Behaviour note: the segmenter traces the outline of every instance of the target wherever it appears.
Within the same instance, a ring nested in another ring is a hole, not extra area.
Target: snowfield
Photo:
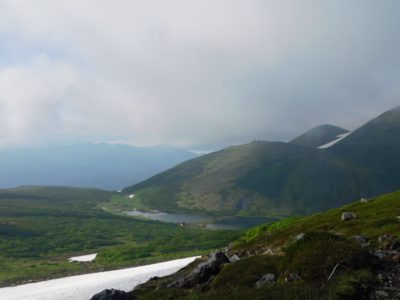
[[[82,256],[72,257],[67,260],[70,262],[88,262],[92,261],[96,258],[97,254],[97,253],[95,254],[84,255]]]
[[[325,144],[318,147],[318,149],[326,149],[331,147],[337,143],[341,141],[351,134],[351,132],[347,132],[349,133],[342,134],[337,136],[337,139],[334,140],[330,142]]]
[[[145,282],[149,279],[155,276],[165,276],[173,273],[184,267],[199,257],[191,257],[189,258],[175,260],[144,266],[126,269],[88,274],[68,277],[6,288],[0,288],[0,300],[7,300],[89,300],[95,294],[103,290],[112,288],[126,291],[130,291],[137,285]]]

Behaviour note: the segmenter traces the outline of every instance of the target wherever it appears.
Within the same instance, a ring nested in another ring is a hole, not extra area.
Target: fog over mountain
[[[289,140],[312,127],[326,123],[353,130],[377,114],[399,104],[400,70],[398,29],[400,25],[398,1],[346,0],[331,1],[293,0],[285,1],[187,0],[156,1],[55,0],[1,0],[0,6],[0,146],[86,142],[122,142],[138,145],[170,144],[196,149],[213,149],[218,145],[229,145],[257,139],[270,140]]]

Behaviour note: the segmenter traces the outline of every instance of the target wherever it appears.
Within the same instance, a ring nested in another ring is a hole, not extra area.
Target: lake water
[[[126,213],[131,216],[142,217],[158,221],[176,223],[208,223],[213,221],[215,217],[204,215],[182,214],[171,213],[157,212],[147,212],[136,210],[132,211]]]
[[[220,229],[246,229],[254,227],[258,225],[275,222],[275,221],[279,220],[278,218],[264,217],[246,217],[237,216],[233,217],[228,217],[217,220],[213,223],[207,224],[206,228],[211,229],[217,230]]]
[[[207,229],[212,229],[216,230],[221,229],[245,229],[253,227],[261,224],[270,223],[278,220],[277,218],[265,217],[241,217],[237,216],[231,217],[219,217],[207,215],[185,214],[172,213],[158,212],[147,212],[136,210],[127,212],[128,215],[136,217],[140,217],[158,221],[175,223],[200,224],[205,224]]]

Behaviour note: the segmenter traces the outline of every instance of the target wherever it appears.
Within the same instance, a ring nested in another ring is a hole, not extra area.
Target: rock
[[[374,255],[378,257],[381,260],[386,259],[388,257],[390,253],[387,251],[386,251],[379,250],[375,252]]]
[[[285,282],[289,282],[288,283],[297,281],[301,280],[301,277],[296,273],[291,273],[285,278]]]
[[[394,263],[398,263],[399,265],[400,261],[400,254],[395,254],[394,256],[393,254],[392,260]]]
[[[369,199],[365,198],[361,198],[360,202],[363,203],[368,203],[369,201]]]
[[[209,259],[205,262],[201,263],[187,276],[183,278],[180,278],[174,281],[167,286],[169,288],[188,288],[199,287],[204,288],[204,283],[209,283],[211,277],[218,274],[223,264],[230,263],[230,261],[226,255],[222,252],[217,252],[212,254]]]
[[[370,246],[370,244],[369,240],[365,237],[361,235],[357,235],[353,236],[353,239],[358,243],[362,246],[361,247],[365,248]]]
[[[383,250],[400,250],[400,240],[398,237],[386,234],[381,236],[378,239],[379,248]]]
[[[302,239],[305,235],[305,233],[301,233],[301,234],[296,235],[294,239],[296,241],[298,241]]]
[[[133,299],[129,294],[123,291],[112,289],[107,289],[93,296],[90,300],[129,300]]]
[[[260,279],[260,280],[256,282],[255,287],[255,288],[259,288],[267,284],[271,284],[276,282],[275,274],[269,273],[265,275]]]
[[[377,300],[380,300],[389,299],[389,294],[387,292],[380,290],[376,291],[375,290],[375,295]]]
[[[192,271],[191,276],[193,277],[197,277],[203,282],[207,280],[213,275],[215,275],[219,273],[221,265],[228,263],[230,263],[230,261],[226,255],[222,252],[217,252],[212,255],[211,256],[207,261],[200,264]]]
[[[240,260],[239,256],[236,254],[235,254],[230,257],[229,258],[230,263],[234,263]]]
[[[355,213],[351,212],[343,212],[341,218],[342,221],[348,221],[354,219],[358,218],[357,217],[357,215]]]

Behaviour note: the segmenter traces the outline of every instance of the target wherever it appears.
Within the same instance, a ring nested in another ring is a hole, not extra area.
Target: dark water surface
[[[278,220],[277,218],[265,217],[244,217],[240,216],[218,217],[206,215],[186,214],[173,213],[155,212],[147,212],[135,210],[126,213],[131,216],[147,218],[153,220],[165,222],[177,223],[200,224],[207,224],[206,228],[215,230],[222,229],[245,229],[253,227],[258,225],[267,223],[271,223]]]

